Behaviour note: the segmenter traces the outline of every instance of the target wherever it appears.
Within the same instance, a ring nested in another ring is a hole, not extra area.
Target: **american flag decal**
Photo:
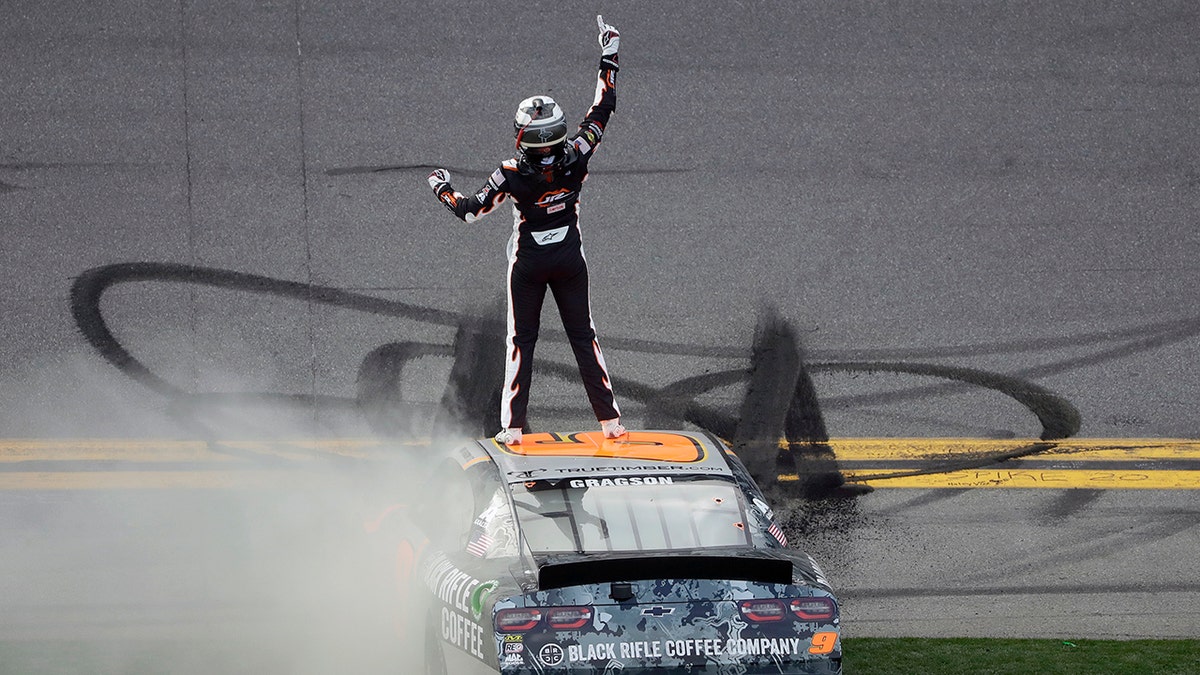
[[[786,547],[787,545],[787,540],[785,535],[776,523],[772,522],[767,530],[772,536],[778,540],[780,544]]]
[[[485,533],[481,533],[469,542],[466,547],[467,552],[477,557],[484,557],[492,543],[492,539]]]

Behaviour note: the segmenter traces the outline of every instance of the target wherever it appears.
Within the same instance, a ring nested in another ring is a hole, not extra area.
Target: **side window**
[[[511,508],[505,487],[500,481],[498,470],[492,462],[478,464],[472,467],[472,481],[476,509],[465,544],[466,552],[477,557],[490,558],[514,556],[518,554],[518,541]]]
[[[466,541],[475,513],[475,495],[468,477],[457,463],[445,460],[432,472],[420,498],[422,506],[419,511],[419,524],[432,541],[446,550],[461,550]]]

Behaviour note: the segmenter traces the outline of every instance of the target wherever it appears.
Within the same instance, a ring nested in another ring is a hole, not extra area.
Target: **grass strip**
[[[1032,672],[1041,675],[1200,675],[1200,640],[1132,640],[1128,641],[953,638],[949,639],[900,638],[847,638],[843,640],[844,675],[963,675],[1025,675]],[[256,641],[190,641],[148,640],[0,640],[0,673],[117,674],[121,675],[243,673],[265,674],[305,672],[391,672],[397,661],[403,673],[404,656],[375,654],[371,658],[333,644],[320,649],[316,659],[306,650],[274,649]]]
[[[919,673],[925,675],[958,675],[964,673],[979,675],[1000,675],[1036,673],[1043,675],[1145,675],[1200,675],[1200,640],[1085,640],[952,638],[936,639],[908,638],[844,638],[843,643],[843,667],[845,675],[862,675]]]

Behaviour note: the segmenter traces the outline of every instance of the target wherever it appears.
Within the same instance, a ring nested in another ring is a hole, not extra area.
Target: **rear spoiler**
[[[735,580],[764,583],[792,584],[792,560],[762,556],[750,556],[744,555],[665,555],[641,557],[620,557],[600,556],[590,559],[575,559],[563,562],[548,562],[539,567],[538,576],[539,589],[544,590],[584,584],[665,579],[698,579]]]

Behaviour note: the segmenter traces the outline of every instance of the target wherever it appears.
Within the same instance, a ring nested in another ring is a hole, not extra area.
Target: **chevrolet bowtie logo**
[[[645,616],[648,615],[656,617],[660,617],[674,613],[674,608],[670,607],[656,606],[641,609],[641,615]]]

